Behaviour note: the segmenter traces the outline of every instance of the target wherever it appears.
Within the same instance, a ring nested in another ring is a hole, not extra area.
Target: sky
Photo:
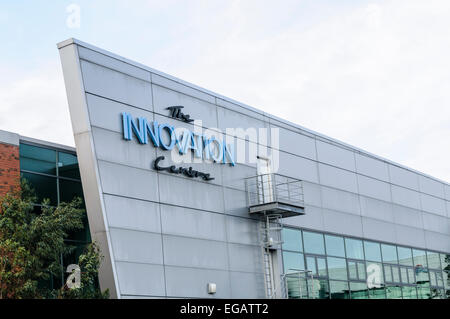
[[[63,144],[74,145],[61,67],[56,43],[71,37],[76,38],[267,112],[450,183],[450,1],[446,0],[339,0],[281,0],[277,1],[255,0],[199,0],[67,1],[32,1],[17,0],[0,2],[0,129]],[[79,20],[74,20],[74,6],[79,9]]]

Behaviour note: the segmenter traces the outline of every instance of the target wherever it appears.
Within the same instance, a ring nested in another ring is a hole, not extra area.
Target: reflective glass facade
[[[283,281],[289,298],[374,299],[437,299],[446,298],[450,293],[447,280],[449,270],[450,255],[436,252],[361,239],[292,228],[283,228],[283,262],[284,270]]]
[[[21,177],[27,179],[35,191],[38,198],[34,211],[39,213],[42,200],[46,198],[50,199],[50,205],[57,205],[62,202],[69,202],[75,197],[79,197],[83,198],[83,195],[77,158],[75,153],[45,146],[22,142],[19,148]],[[87,218],[85,220],[85,230],[73,233],[65,240],[68,245],[76,247],[70,256],[61,257],[61,261],[64,269],[70,264],[77,263],[78,257],[82,252],[84,248],[91,240]],[[51,279],[51,282],[42,284],[50,285],[52,289],[61,287],[66,275],[63,271],[60,277]]]

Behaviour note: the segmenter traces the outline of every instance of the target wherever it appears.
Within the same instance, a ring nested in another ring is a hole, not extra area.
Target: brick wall
[[[0,195],[4,195],[4,194],[14,190],[15,187],[19,186],[20,176],[19,148],[20,147],[8,144],[0,144]]]

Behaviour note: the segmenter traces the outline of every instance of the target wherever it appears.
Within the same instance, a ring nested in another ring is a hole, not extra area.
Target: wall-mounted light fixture
[[[209,283],[208,282],[207,287],[208,294],[215,294],[216,292],[216,284],[214,283]]]

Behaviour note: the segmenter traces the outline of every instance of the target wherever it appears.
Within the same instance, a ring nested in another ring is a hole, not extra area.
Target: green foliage
[[[26,181],[22,179],[20,191],[0,197],[0,298],[43,298],[47,297],[72,298],[106,298],[108,293],[101,293],[97,284],[97,273],[101,260],[100,251],[95,244],[89,244],[86,250],[79,258],[79,264],[82,269],[82,287],[73,292],[65,288],[54,290],[44,287],[38,283],[47,281],[53,276],[59,276],[63,271],[61,263],[61,256],[67,256],[76,248],[64,242],[70,232],[82,230],[85,214],[80,197],[69,203],[62,203],[56,207],[50,206],[48,200],[43,200],[40,212],[34,212],[33,205],[36,201],[34,191]]]
[[[26,271],[29,264],[28,264],[30,257],[29,253],[17,243],[9,239],[0,241],[0,299],[7,298],[14,298],[21,295],[22,293],[26,293],[29,289],[33,289],[33,283],[26,278]]]
[[[97,276],[101,260],[104,257],[100,255],[100,250],[97,244],[93,243],[88,245],[85,253],[81,255],[78,260],[78,264],[81,270],[81,280],[80,287],[69,289],[66,285],[60,289],[57,298],[72,299],[105,299],[109,298],[109,291],[107,290],[102,293],[97,284],[98,283]]]

